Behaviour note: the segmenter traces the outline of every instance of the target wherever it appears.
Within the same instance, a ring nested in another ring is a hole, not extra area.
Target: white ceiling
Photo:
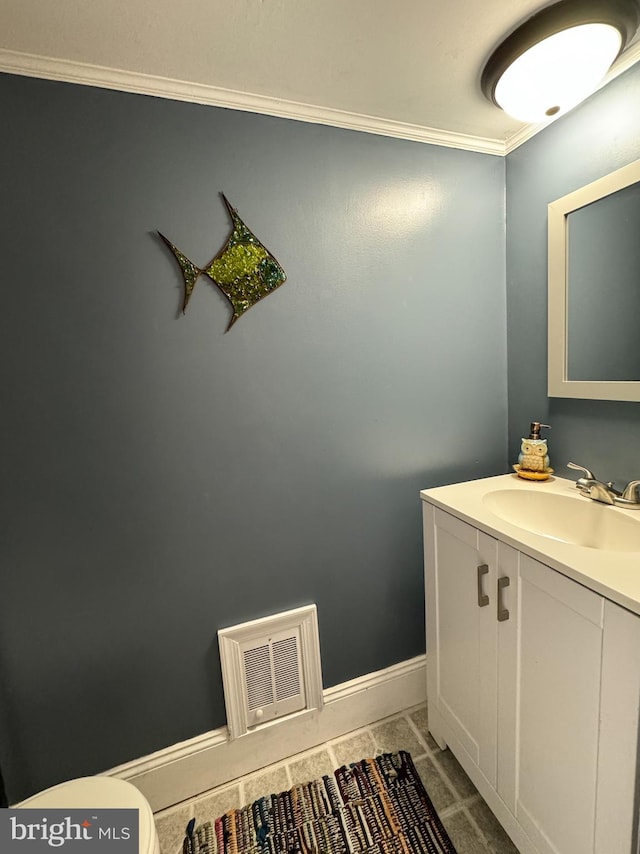
[[[504,153],[534,132],[487,102],[478,88],[482,67],[493,49],[509,31],[548,3],[543,0],[323,0],[0,0],[0,70],[244,109],[500,154]],[[618,74],[640,58],[637,38],[615,65]]]

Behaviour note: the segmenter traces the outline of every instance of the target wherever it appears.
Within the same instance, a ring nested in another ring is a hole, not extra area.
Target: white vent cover
[[[228,727],[232,739],[245,734],[252,728],[301,710],[322,708],[323,699],[316,605],[312,605],[224,629],[218,632]]]

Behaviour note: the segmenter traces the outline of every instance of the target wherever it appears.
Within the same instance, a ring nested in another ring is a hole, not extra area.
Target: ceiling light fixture
[[[640,11],[636,0],[562,0],[554,5],[544,8],[527,20],[508,36],[491,55],[482,73],[481,86],[486,97],[514,118],[530,123],[537,123],[565,113],[583,100],[595,90],[615,60],[635,34],[640,24]]]

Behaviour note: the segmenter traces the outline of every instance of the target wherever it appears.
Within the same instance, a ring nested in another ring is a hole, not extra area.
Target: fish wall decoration
[[[263,245],[245,224],[225,196],[221,194],[232,221],[233,229],[224,246],[205,268],[199,268],[159,231],[158,234],[173,254],[182,272],[185,286],[183,308],[185,313],[197,279],[202,274],[206,275],[219,289],[232,305],[233,313],[226,332],[243,313],[286,281],[286,274],[276,259]]]

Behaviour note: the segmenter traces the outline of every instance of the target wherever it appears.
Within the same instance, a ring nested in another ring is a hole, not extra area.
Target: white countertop
[[[547,481],[527,481],[514,474],[508,474],[424,490],[420,492],[421,498],[538,560],[635,613],[640,615],[640,552],[612,551],[581,546],[546,537],[519,527],[504,520],[490,511],[482,500],[490,492],[504,489],[531,490],[558,493],[580,502],[594,502],[580,495],[573,481],[551,476]],[[599,504],[597,512],[623,514],[640,523],[640,510],[630,510]]]

